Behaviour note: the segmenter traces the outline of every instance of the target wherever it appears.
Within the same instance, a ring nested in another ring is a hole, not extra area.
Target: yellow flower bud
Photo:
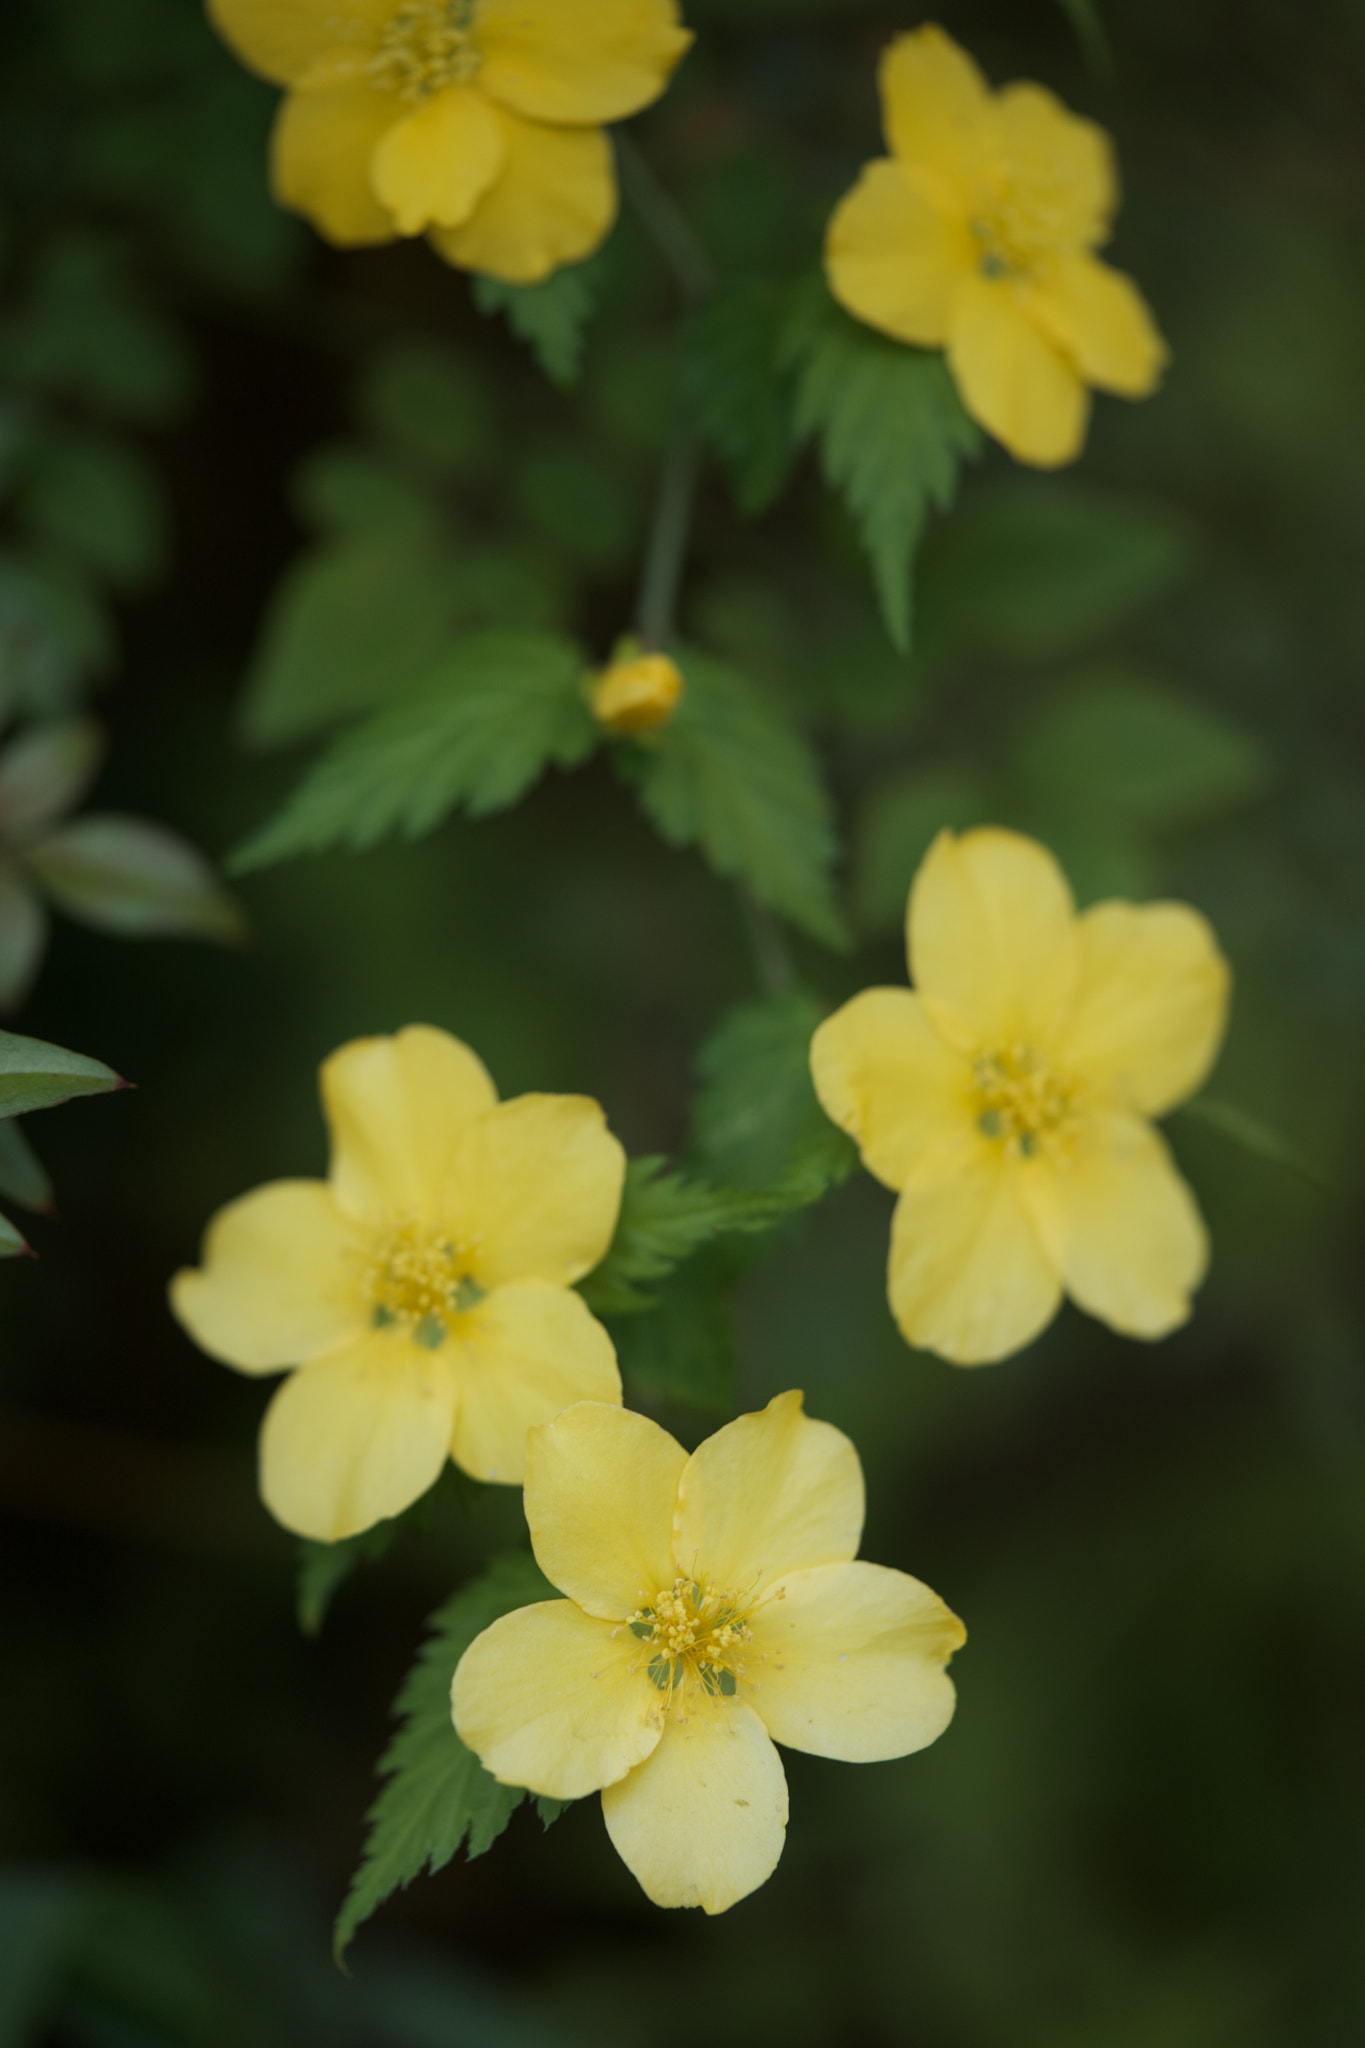
[[[613,734],[634,734],[665,724],[672,715],[686,687],[681,673],[670,657],[655,653],[613,663],[597,677],[591,688],[589,701],[595,717]]]

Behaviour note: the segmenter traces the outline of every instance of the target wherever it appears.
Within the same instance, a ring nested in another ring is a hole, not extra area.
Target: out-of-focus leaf
[[[95,778],[104,757],[105,743],[101,728],[93,719],[73,718],[33,726],[17,735],[0,754],[0,840],[10,844],[75,808]]]
[[[89,1888],[83,1879],[67,1871],[17,1868],[0,1874],[0,2048],[27,2048],[42,2036],[42,2023],[55,2008],[66,1963],[90,1904]]]
[[[830,806],[814,756],[802,736],[756,694],[743,677],[710,658],[686,650],[678,656],[688,687],[675,715],[639,754],[638,789],[646,813],[669,844],[698,846],[719,875],[743,881],[759,903],[776,910],[830,946],[846,945],[846,928],[834,896],[831,876],[837,848]]]
[[[221,884],[210,862],[187,841],[165,827],[142,820],[112,815],[90,815],[71,822],[25,848],[24,863],[59,907],[83,923],[125,936],[184,936],[226,943],[239,942],[247,930],[242,911]]]
[[[450,1690],[455,1667],[473,1639],[504,1613],[555,1595],[528,1552],[501,1556],[431,1616],[428,1637],[394,1704],[394,1715],[403,1723],[380,1759],[379,1772],[388,1780],[369,1811],[365,1851],[335,1925],[334,1950],[339,1960],[358,1928],[397,1887],[405,1886],[425,1869],[440,1871],[464,1843],[471,1858],[482,1854],[502,1831],[524,1794],[520,1788],[498,1785],[460,1740],[451,1721]]]
[[[49,922],[44,906],[26,882],[21,867],[7,859],[0,862],[0,1011],[13,1012],[21,1007],[35,981],[46,950]]]
[[[119,588],[132,588],[153,578],[163,566],[166,545],[163,508],[156,474],[138,450],[122,440],[86,429],[69,429],[45,436],[35,464],[15,507],[21,523],[39,543],[73,552],[94,574]]]
[[[732,1414],[736,1406],[737,1350],[732,1306],[735,1275],[718,1251],[705,1249],[662,1283],[654,1314],[627,1317],[611,1327],[619,1362],[627,1387],[716,1415]]]
[[[400,1521],[397,1517],[377,1524],[355,1536],[330,1543],[304,1539],[300,1544],[296,1584],[296,1613],[300,1631],[310,1639],[319,1635],[335,1594],[357,1566],[384,1557],[399,1532]],[[7,1127],[0,1124],[0,1134]]]
[[[825,1011],[807,993],[795,992],[743,1004],[730,1012],[705,1041],[696,1061],[702,1082],[692,1103],[696,1153],[706,1168],[739,1185],[785,1189],[790,1207],[844,1181],[858,1164],[857,1148],[825,1115],[815,1094],[809,1063],[810,1041]]]
[[[513,285],[481,275],[473,279],[473,300],[482,314],[504,313],[512,331],[532,349],[546,375],[557,385],[567,388],[578,379],[586,343],[586,330],[597,300],[598,269],[595,261],[560,268],[539,284]]]
[[[630,1160],[615,1233],[602,1263],[579,1284],[579,1291],[594,1313],[612,1317],[652,1308],[654,1301],[643,1285],[659,1279],[706,1243],[724,1233],[762,1231],[789,1212],[793,1204],[787,1191],[725,1188],[666,1170],[666,1160],[656,1156]]]
[[[1158,502],[1097,491],[1071,482],[1016,481],[976,492],[929,537],[920,560],[920,646],[925,653],[983,653],[1041,662],[1062,658],[1126,624],[1186,578],[1196,558],[1199,535],[1186,514]]]
[[[857,919],[865,931],[893,930],[903,923],[910,884],[919,864],[939,829],[963,830],[986,821],[990,808],[978,779],[967,769],[947,767],[906,772],[874,785],[862,809],[854,839],[852,891]]]
[[[1059,0],[1059,4],[1070,21],[1081,49],[1092,69],[1104,76],[1112,76],[1115,66],[1113,49],[1095,0]]]
[[[469,364],[455,352],[426,341],[411,340],[387,349],[369,366],[360,391],[360,415],[367,424],[411,462],[440,474],[460,475],[480,466],[490,451],[492,441],[487,395]]]
[[[1235,1103],[1202,1094],[1179,1106],[1179,1114],[1215,1130],[1250,1154],[1286,1170],[1329,1193],[1340,1192],[1313,1160],[1291,1141],[1263,1120]]]
[[[786,376],[778,352],[785,306],[781,292],[762,281],[748,281],[729,290],[692,315],[685,331],[681,371],[685,392],[703,434],[729,470],[740,508],[750,516],[760,512],[777,496],[790,471],[796,448]]]
[[[29,1255],[31,1249],[22,1235],[8,1219],[0,1213],[0,1258],[8,1258]]]
[[[458,807],[477,817],[511,805],[548,765],[573,766],[591,751],[600,737],[578,689],[584,659],[573,643],[558,636],[508,631],[466,635],[393,708],[367,719],[332,744],[277,817],[241,849],[233,866],[241,872],[302,852],[343,844],[361,850],[397,830],[412,839],[433,829]]]
[[[0,1195],[34,1211],[50,1211],[53,1201],[53,1190],[50,1178],[33,1151],[17,1120],[12,1117],[0,1121]]]
[[[113,1070],[92,1058],[34,1039],[0,1030],[0,1117],[14,1116],[55,1105],[74,1097],[106,1092],[126,1085]]]
[[[19,311],[0,321],[0,375],[28,388],[74,395],[107,413],[139,422],[163,421],[182,407],[194,385],[191,361],[179,333],[139,295],[119,247],[100,236],[78,231],[51,239],[43,248],[27,295]]]
[[[818,437],[824,480],[843,495],[868,555],[887,631],[897,648],[908,650],[911,638],[913,560],[930,508],[946,509],[955,494],[960,463],[980,446],[980,433],[964,412],[941,354],[897,343],[854,320],[832,299],[821,277],[794,302],[782,339],[782,355],[795,377],[794,415],[797,438]]]
[[[591,573],[602,574],[626,568],[633,559],[641,527],[640,509],[622,478],[588,449],[541,435],[530,444],[513,474],[516,507],[532,528],[545,535],[552,546]]]
[[[0,717],[25,712],[46,717],[65,710],[93,675],[108,664],[113,646],[108,620],[87,580],[65,563],[4,550],[0,552]]]
[[[314,528],[342,533],[383,531],[393,537],[406,532],[415,544],[431,538],[435,524],[433,500],[425,483],[416,482],[388,459],[365,446],[349,441],[325,442],[311,451],[295,468],[290,481],[290,499],[302,522]]]

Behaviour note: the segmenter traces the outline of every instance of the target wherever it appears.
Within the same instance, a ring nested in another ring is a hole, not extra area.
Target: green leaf
[[[126,936],[183,936],[229,944],[241,942],[247,930],[245,918],[204,855],[173,831],[147,821],[110,815],[89,815],[67,824],[24,849],[24,863],[61,910],[96,929]]]
[[[20,524],[41,544],[73,552],[92,573],[121,589],[133,588],[154,578],[163,565],[166,549],[164,512],[157,475],[139,450],[114,437],[88,430],[65,429],[45,436],[31,474],[15,505]]]
[[[783,1191],[789,1208],[816,1199],[825,1189],[846,1180],[858,1164],[857,1147],[826,1116],[816,1096],[810,1072],[810,1043],[826,1011],[810,994],[795,992],[746,1003],[729,1012],[704,1043],[696,1061],[702,1082],[692,1103],[696,1153],[704,1167],[733,1183]]]
[[[777,911],[831,947],[847,945],[846,927],[835,900],[831,876],[837,849],[829,801],[813,754],[803,737],[738,674],[710,658],[688,651],[677,654],[687,687],[674,718],[639,751],[638,788],[643,807],[663,837],[674,846],[698,845],[718,875],[745,882],[757,902]]]
[[[0,1214],[0,1258],[9,1258],[30,1255],[31,1249],[22,1235],[6,1217]]]
[[[402,1723],[377,1767],[387,1781],[369,1812],[365,1851],[334,1928],[334,1951],[339,1961],[357,1929],[397,1887],[406,1886],[425,1869],[435,1872],[444,1867],[464,1843],[471,1858],[483,1853],[502,1831],[524,1794],[521,1788],[500,1786],[461,1742],[451,1722],[450,1689],[455,1667],[473,1639],[504,1613],[555,1595],[528,1553],[511,1553],[496,1559],[482,1577],[469,1583],[430,1617],[429,1636],[395,1701],[394,1714]]]
[[[1250,1154],[1288,1171],[1327,1193],[1341,1192],[1312,1160],[1287,1138],[1254,1114],[1233,1103],[1202,1095],[1181,1105],[1176,1113],[1215,1130]]]
[[[0,550],[0,716],[12,716],[17,710],[44,716],[63,711],[94,676],[109,664],[112,654],[112,636],[108,618],[87,580],[71,564]]]
[[[955,494],[960,462],[977,451],[981,435],[963,410],[941,354],[895,342],[852,319],[834,302],[821,278],[804,288],[792,305],[782,339],[782,359],[795,374],[794,416],[797,438],[818,437],[824,480],[843,495],[870,561],[884,621],[894,645],[907,652],[911,641],[911,565],[930,508],[946,509]]]
[[[725,1233],[764,1231],[793,1207],[787,1190],[725,1188],[669,1170],[663,1157],[649,1156],[629,1161],[616,1230],[603,1262],[579,1284],[579,1291],[595,1314],[610,1316],[631,1314],[654,1307],[655,1298],[645,1285],[658,1280],[708,1242]]]
[[[587,324],[595,308],[599,276],[597,261],[559,268],[539,284],[515,285],[485,276],[473,278],[473,297],[478,310],[486,315],[502,312],[514,334],[531,347],[546,375],[560,388],[571,386],[578,378],[585,348]]]
[[[0,1194],[33,1211],[50,1211],[53,1200],[53,1190],[50,1178],[33,1151],[17,1120],[10,1118],[0,1122]]]
[[[737,1406],[738,1359],[732,1306],[735,1272],[718,1247],[704,1247],[696,1257],[662,1283],[654,1314],[624,1318],[611,1326],[620,1367],[630,1389],[713,1414],[732,1414]]]
[[[17,860],[4,859],[0,861],[0,1011],[14,1012],[23,1004],[36,979],[46,951],[50,924],[48,914]]]
[[[458,807],[472,816],[485,815],[516,802],[547,765],[573,766],[590,753],[600,737],[578,689],[584,659],[572,642],[556,635],[507,631],[464,635],[394,706],[365,720],[333,743],[307,775],[282,812],[239,852],[232,866],[243,872],[291,855],[343,845],[362,850],[396,831],[412,839],[432,830]]]
[[[114,1090],[128,1085],[110,1068],[90,1058],[35,1039],[0,1031],[0,1117],[9,1117],[52,1106],[72,1098]]]
[[[381,1522],[357,1535],[329,1543],[306,1539],[300,1541],[296,1585],[296,1613],[300,1632],[311,1639],[319,1635],[335,1593],[358,1566],[384,1557],[403,1526],[400,1517]]]
[[[778,495],[790,471],[796,450],[791,420],[791,400],[779,354],[784,308],[783,294],[763,281],[746,281],[721,295],[692,315],[684,331],[681,371],[684,390],[705,438],[728,467],[740,509],[751,516],[761,512]]]
[[[8,743],[0,757],[0,836],[7,844],[24,837],[74,808],[97,774],[105,753],[104,737],[96,720],[70,717],[31,726]]]
[[[368,367],[358,396],[361,419],[408,461],[439,475],[460,475],[482,466],[495,445],[487,394],[468,362],[454,351],[423,340],[408,340],[386,349]]]

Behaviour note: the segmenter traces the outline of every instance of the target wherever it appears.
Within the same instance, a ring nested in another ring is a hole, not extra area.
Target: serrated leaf
[[[33,1151],[17,1120],[10,1118],[0,1121],[0,1195],[34,1211],[50,1210],[53,1198],[51,1179]]]
[[[395,831],[412,839],[432,830],[459,807],[476,818],[513,804],[548,765],[575,766],[598,744],[599,732],[578,690],[584,659],[574,643],[555,635],[506,631],[464,635],[394,706],[363,721],[332,744],[307,775],[279,816],[242,849],[232,865],[240,873],[292,855],[342,845],[362,850]]]
[[[778,289],[761,281],[749,281],[732,288],[692,315],[684,331],[681,373],[685,392],[704,437],[728,467],[741,511],[754,516],[772,502],[788,476],[796,450],[786,374],[778,357],[785,303]]]
[[[595,307],[599,272],[595,261],[561,268],[539,283],[519,286],[481,275],[473,279],[474,304],[486,315],[502,312],[514,334],[531,347],[547,377],[561,388],[571,386],[579,376],[585,347],[587,325]]]
[[[113,1070],[92,1058],[34,1039],[0,1030],[0,1117],[14,1116],[61,1103],[74,1097],[109,1091],[126,1085]]]
[[[832,872],[837,850],[831,807],[815,757],[806,740],[734,671],[693,651],[677,652],[687,687],[675,715],[641,752],[637,778],[639,797],[652,822],[671,845],[697,845],[720,876],[744,881],[755,898],[832,947],[847,945],[846,927],[833,893]]]
[[[816,1096],[810,1072],[810,1042],[825,1012],[810,994],[796,992],[746,1003],[730,1012],[702,1045],[697,1063],[702,1082],[692,1103],[696,1151],[703,1165],[735,1184],[784,1189],[790,1207],[816,1199],[825,1189],[846,1180],[859,1162],[855,1144],[826,1117]]]
[[[793,1205],[786,1189],[736,1189],[715,1186],[704,1180],[668,1170],[663,1157],[651,1156],[629,1160],[615,1234],[602,1263],[579,1284],[579,1291],[594,1313],[607,1316],[624,1315],[654,1307],[655,1297],[645,1290],[706,1243],[725,1233],[762,1231],[781,1219]]]
[[[821,278],[794,299],[782,339],[782,359],[794,374],[794,415],[797,438],[817,437],[825,482],[842,494],[869,558],[885,624],[895,646],[908,652],[911,640],[911,574],[915,551],[930,508],[946,509],[954,496],[961,461],[978,450],[981,434],[964,412],[941,354],[895,342],[852,319],[834,302]]]
[[[191,844],[169,829],[145,820],[109,815],[89,815],[70,822],[24,849],[24,864],[63,912],[95,928],[125,936],[183,936],[229,944],[241,941],[247,930],[246,921],[238,905],[220,883],[211,862]]]
[[[503,1555],[430,1616],[429,1635],[395,1700],[394,1715],[402,1724],[380,1759],[379,1772],[388,1780],[370,1809],[365,1852],[334,1926],[334,1951],[339,1961],[357,1929],[395,1889],[405,1886],[425,1870],[440,1871],[464,1844],[471,1859],[485,1851],[502,1831],[524,1794],[521,1788],[498,1785],[460,1740],[451,1721],[450,1690],[455,1667],[473,1639],[503,1614],[556,1594],[527,1552]]]

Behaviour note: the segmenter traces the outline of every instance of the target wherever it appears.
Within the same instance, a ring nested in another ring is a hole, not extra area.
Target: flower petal
[[[915,877],[908,904],[907,935],[911,975],[930,1021],[946,1040],[971,1055],[1044,1039],[1064,1014],[1075,987],[1078,948],[1073,899],[1064,875],[1047,849],[1023,835],[986,826],[957,836],[945,830],[934,840]]]
[[[691,33],[680,26],[675,0],[480,0],[477,32],[482,58],[478,86],[514,112],[535,121],[593,124],[616,121],[636,112],[661,96],[672,70],[692,42]]]
[[[1058,1040],[1058,1062],[1127,1107],[1148,1116],[1160,1116],[1198,1089],[1213,1065],[1226,1028],[1231,972],[1208,923],[1195,909],[1173,902],[1138,906],[1116,901],[1092,906],[1078,919],[1079,975],[1075,1004]]]
[[[278,84],[296,84],[317,62],[341,45],[356,44],[368,51],[377,42],[390,9],[390,0],[347,0],[344,15],[333,0],[208,0],[208,16],[219,33],[246,65]]]
[[[532,1275],[565,1287],[599,1264],[611,1241],[619,1211],[625,1168],[624,1150],[607,1128],[601,1105],[585,1096],[526,1094],[499,1105],[467,1127],[453,1168],[465,1237],[475,1246],[475,1275],[486,1288]]]
[[[494,109],[501,127],[506,151],[503,170],[464,223],[454,228],[432,230],[431,241],[440,254],[454,265],[518,284],[538,282],[557,268],[588,256],[605,238],[617,215],[618,195],[610,142],[601,128],[555,127],[523,119],[500,105]]]
[[[347,1350],[303,1366],[280,1386],[265,1414],[260,1441],[260,1482],[264,1503],[279,1522],[301,1536],[331,1542],[350,1536],[401,1512],[430,1488],[447,1461],[456,1414],[456,1383],[445,1357],[396,1332],[373,1332]]]
[[[585,1615],[570,1599],[532,1604],[501,1617],[473,1641],[457,1666],[452,1687],[452,1715],[459,1737],[496,1779],[556,1799],[576,1799],[616,1782],[651,1754],[661,1740],[657,1693],[637,1667],[639,1646],[630,1633]]]
[[[884,53],[878,72],[886,142],[897,157],[935,173],[947,186],[969,192],[978,174],[981,157],[990,135],[992,103],[987,85],[972,57],[937,25],[929,24],[897,37]]]
[[[395,118],[395,100],[362,86],[343,90],[291,91],[282,102],[273,128],[271,144],[272,189],[279,204],[305,214],[324,237],[339,246],[370,246],[394,239],[393,220],[374,194],[369,173],[374,151]]]
[[[840,1430],[804,1415],[800,1392],[780,1394],[761,1411],[740,1416],[704,1442],[688,1461],[680,1478],[673,1550],[681,1571],[702,1570],[722,1588],[755,1592],[792,1570],[854,1558],[861,1534],[865,1505],[862,1471],[854,1446]]]
[[[652,1756],[602,1794],[603,1815],[611,1841],[650,1899],[659,1906],[700,1906],[708,1915],[723,1911],[764,1883],[780,1859],[789,1807],[781,1760],[759,1718],[739,1700],[697,1703],[683,1719],[670,1719]]]
[[[347,1254],[352,1235],[325,1182],[285,1181],[266,1185],[219,1210],[206,1229],[201,1268],[180,1270],[171,1282],[171,1309],[198,1345],[211,1356],[251,1374],[277,1372],[347,1343],[365,1327],[366,1313]]]
[[[1190,1190],[1159,1133],[1141,1118],[1106,1112],[1086,1118],[1067,1155],[1055,1167],[1047,1163],[1030,1184],[1028,1197],[1041,1234],[1060,1270],[1067,1291],[1078,1306],[1127,1336],[1159,1339],[1189,1319],[1191,1294],[1203,1278],[1208,1262],[1208,1236]]]
[[[1003,179],[1045,198],[1048,222],[1058,246],[1093,247],[1105,238],[1118,201],[1117,175],[1110,137],[1097,124],[1071,113],[1046,87],[1022,81],[1003,88],[995,98],[992,114],[1001,157]]]
[[[467,219],[477,202],[501,172],[506,153],[501,126],[484,96],[469,88],[452,83],[394,122],[375,149],[370,172],[375,195],[391,212],[400,235],[416,235],[432,225],[453,226]]]
[[[869,163],[831,218],[825,246],[826,273],[833,296],[854,316],[902,341],[921,346],[941,346],[946,338],[949,310],[959,283],[973,268],[977,251],[965,213],[943,201],[935,182],[915,166],[888,158]]]
[[[965,278],[951,309],[947,337],[947,357],[965,409],[1021,462],[1044,468],[1060,466],[1077,457],[1083,444],[1089,413],[1089,396],[1074,367],[1031,319],[1012,279]]]
[[[496,1091],[483,1065],[468,1047],[444,1031],[420,1025],[408,1027],[393,1036],[353,1040],[326,1059],[320,1072],[323,1104],[332,1137],[331,1182],[339,1203],[350,1213],[376,1222],[404,1212],[420,1220],[447,1221],[441,1212],[450,1200],[450,1175],[456,1149],[471,1121],[496,1105]]]
[[[1011,1354],[1030,1342],[1054,1316],[1062,1298],[1060,1280],[1025,1209],[1020,1190],[1020,1177],[1037,1171],[1038,1161],[1019,1162],[1005,1155],[999,1141],[988,1141],[971,1129],[936,1146],[917,1166],[902,1189],[893,1220],[889,1265],[889,1299],[893,1315],[908,1342],[963,1366],[991,1362]]]
[[[620,1403],[621,1383],[611,1340],[577,1293],[539,1280],[522,1280],[497,1289],[465,1316],[446,1346],[461,1392],[451,1454],[462,1469],[484,1481],[520,1485],[525,1471],[527,1430],[547,1423],[576,1401]]]
[[[548,1578],[589,1614],[616,1621],[630,1616],[659,1590],[669,1588],[675,1576],[672,1539],[678,1483],[688,1458],[680,1445],[653,1420],[616,1406],[583,1401],[528,1434],[524,1508],[536,1559]]]
[[[941,1136],[971,1121],[971,1069],[966,1059],[935,1033],[918,998],[907,990],[880,988],[862,992],[821,1024],[812,1039],[810,1058],[815,1090],[827,1115],[858,1142],[866,1166],[887,1186],[898,1189],[923,1151]]]
[[[850,1762],[879,1761],[906,1755],[935,1741],[953,1716],[956,1694],[943,1666],[967,1637],[962,1624],[931,1590],[906,1574],[859,1560],[792,1574],[770,1590],[770,1602],[754,1620],[754,1644],[748,1667],[756,1683],[748,1700],[776,1742],[809,1753]]]
[[[1021,301],[1029,315],[1091,385],[1134,399],[1154,390],[1170,354],[1143,296],[1131,279],[1088,254],[1062,256],[1022,292]]]

